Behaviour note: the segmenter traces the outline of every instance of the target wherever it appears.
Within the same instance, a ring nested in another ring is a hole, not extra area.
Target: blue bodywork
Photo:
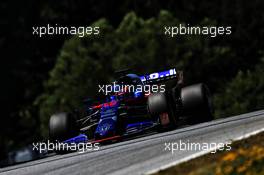
[[[94,133],[94,138],[105,138],[113,136],[117,134],[117,128],[118,110],[119,106],[120,108],[120,103],[118,98],[114,95],[109,97],[107,101],[107,102],[102,105],[100,112],[100,119],[98,123],[97,127]],[[147,75],[142,76],[138,76],[134,74],[127,74],[127,76],[140,80],[140,83],[145,84],[148,82],[157,81],[168,78],[174,78],[176,75],[176,70],[174,69],[170,69],[170,70],[154,73]],[[157,125],[157,121],[147,120],[145,121],[136,122],[132,123],[127,123],[125,127],[124,125],[125,131],[122,136],[125,136],[141,132],[149,128],[151,128]],[[87,142],[88,140],[87,136],[85,134],[81,134],[65,141],[63,142],[68,143],[74,143]],[[139,92],[135,91],[134,93],[134,97],[132,98],[139,98],[143,96],[142,92]]]
[[[117,123],[118,108],[120,104],[119,103],[117,100],[113,99],[110,104],[112,105],[103,105],[103,107],[101,109],[101,117],[99,121],[98,125],[95,131],[95,136],[100,137],[105,137],[110,136],[114,134],[115,134],[116,129],[117,125],[116,123]]]
[[[64,143],[69,143],[67,144],[73,143],[77,143],[75,144],[82,143],[86,143],[88,141],[88,137],[84,134],[81,134],[77,136],[64,141]]]
[[[172,69],[171,69],[164,71],[148,74],[149,75],[140,76],[141,81],[145,83],[146,82],[159,81],[163,79],[169,78],[170,79],[176,77],[176,69],[174,68]]]
[[[116,135],[117,125],[117,119],[118,115],[117,111],[120,104],[117,100],[113,100],[111,104],[112,105],[106,105],[101,108],[101,117],[98,124],[94,134],[95,139],[96,138],[105,138],[110,137]],[[125,131],[123,135],[123,136],[127,136],[133,134],[139,133],[149,128],[151,128],[156,125],[156,122],[155,122],[148,120],[149,121],[144,121],[132,123],[128,123],[125,127]],[[88,142],[88,138],[85,134],[81,134],[77,136],[64,141],[64,143],[76,143],[76,144],[80,143],[84,143]]]

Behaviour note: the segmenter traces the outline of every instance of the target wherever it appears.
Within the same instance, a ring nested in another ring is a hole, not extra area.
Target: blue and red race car
[[[118,140],[123,138],[132,136],[150,131],[164,131],[176,128],[186,122],[192,124],[209,121],[213,119],[213,115],[212,104],[209,90],[205,84],[197,84],[185,87],[183,83],[183,75],[182,71],[178,71],[174,68],[165,71],[157,72],[141,76],[134,74],[127,73],[127,71],[119,72],[120,77],[109,86],[111,91],[104,95],[103,102],[99,104],[95,101],[86,102],[85,112],[75,112],[67,113],[63,112],[52,115],[49,122],[50,140],[68,143],[91,142],[100,142]]]

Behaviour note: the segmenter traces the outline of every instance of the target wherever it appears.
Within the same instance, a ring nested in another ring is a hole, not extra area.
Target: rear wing
[[[145,84],[152,84],[159,83],[172,79],[177,79],[177,75],[176,68],[173,68],[165,71],[157,72],[141,76],[140,77],[141,81]]]

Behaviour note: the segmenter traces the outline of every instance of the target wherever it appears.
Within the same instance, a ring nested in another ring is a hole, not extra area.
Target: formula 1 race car
[[[184,87],[183,82],[183,75],[182,71],[178,71],[174,68],[169,70],[149,74],[141,76],[134,74],[130,74],[125,71],[119,72],[120,76],[111,85],[111,91],[104,95],[103,102],[98,104],[98,101],[85,100],[86,107],[84,112],[74,111],[70,113],[63,112],[52,115],[49,122],[50,140],[68,143],[91,142],[96,142],[113,141],[151,131],[158,131],[158,132],[170,130],[176,128],[184,123],[193,124],[209,121],[213,119],[213,109],[209,90],[205,84],[197,84]]]

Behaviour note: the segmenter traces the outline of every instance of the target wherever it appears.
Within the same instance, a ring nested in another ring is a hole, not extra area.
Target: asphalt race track
[[[189,159],[206,153],[206,151],[200,150],[194,150],[186,151],[178,150],[173,153],[165,147],[165,143],[179,143],[180,140],[185,143],[223,143],[242,138],[264,130],[264,110],[227,118],[215,120],[214,121],[186,127],[169,132],[154,134],[110,145],[102,146],[99,151],[86,152],[81,154],[76,152],[63,155],[58,155],[50,156],[46,158],[25,163],[0,169],[0,174],[61,174],[65,175],[70,174],[136,174],[148,174]]]

